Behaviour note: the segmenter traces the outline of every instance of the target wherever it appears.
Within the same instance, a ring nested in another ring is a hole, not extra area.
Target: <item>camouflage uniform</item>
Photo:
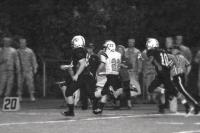
[[[192,59],[192,55],[191,50],[187,47],[183,45],[180,45],[179,47],[182,55],[191,63]]]
[[[155,68],[152,64],[148,57],[147,56],[146,52],[148,51],[144,50],[142,53],[142,60],[143,58],[142,65],[142,71],[143,77],[142,82],[143,92],[143,96],[146,100],[148,98],[149,101],[150,99],[150,94],[148,93],[148,89],[151,83],[154,79],[156,74]]]
[[[5,87],[6,88],[5,92],[5,96],[11,96],[11,94],[14,83],[15,72],[18,73],[19,73],[20,69],[19,64],[19,60],[18,58],[16,49],[15,49],[11,47],[5,47],[1,49],[0,50],[0,95],[2,96],[4,92]]]
[[[197,64],[198,63],[199,68],[198,69],[198,78],[197,82],[198,90],[198,94],[200,97],[200,50],[199,50],[196,55],[194,60]]]
[[[141,72],[142,66],[141,53],[139,49],[138,51],[138,49],[134,47],[135,48],[128,48],[125,53],[125,57],[129,59],[127,60],[132,64],[131,69],[128,70],[130,77],[130,84],[134,85],[137,89],[138,90],[138,94],[141,94],[141,91],[139,81],[139,73]]]
[[[22,95],[22,91],[24,82],[25,82],[28,88],[29,92],[32,95],[33,94],[35,89],[34,84],[34,75],[37,71],[37,68],[38,66],[34,52],[29,48],[25,47],[27,48],[22,48],[18,49],[18,54],[21,67],[21,72],[20,76],[19,81],[20,86],[18,90],[18,95],[20,96]]]

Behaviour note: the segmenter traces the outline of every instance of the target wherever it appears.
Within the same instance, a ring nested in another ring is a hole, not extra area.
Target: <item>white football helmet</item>
[[[104,47],[105,47],[107,52],[112,52],[116,51],[116,44],[111,40],[109,40],[104,43]]]
[[[73,49],[74,48],[85,47],[85,40],[83,36],[79,35],[75,36],[74,36],[71,41]]]
[[[153,38],[148,38],[146,44],[146,46],[147,50],[152,49],[159,47],[159,43],[157,39]]]

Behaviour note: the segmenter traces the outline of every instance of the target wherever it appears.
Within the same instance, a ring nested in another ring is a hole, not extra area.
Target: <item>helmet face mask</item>
[[[146,41],[146,46],[147,50],[153,49],[159,47],[159,43],[157,39],[153,38],[148,38],[147,43]]]
[[[72,38],[71,44],[72,42],[72,47],[75,48],[85,47],[85,40],[83,36],[79,35],[75,36]]]
[[[106,52],[112,52],[116,51],[116,45],[113,41],[109,40],[105,42],[104,47],[106,48]]]

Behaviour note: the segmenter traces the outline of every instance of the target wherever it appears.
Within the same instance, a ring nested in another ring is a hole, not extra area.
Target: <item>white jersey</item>
[[[115,52],[104,53],[100,56],[101,62],[105,63],[106,74],[109,75],[107,74],[111,75],[109,74],[114,75],[118,75],[119,73],[120,66],[121,62],[121,54],[119,52],[113,51]]]

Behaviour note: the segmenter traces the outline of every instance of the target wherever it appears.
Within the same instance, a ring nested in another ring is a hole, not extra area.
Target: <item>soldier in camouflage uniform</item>
[[[154,79],[156,74],[155,68],[152,64],[150,60],[147,56],[147,50],[144,50],[142,53],[142,60],[143,58],[142,65],[142,71],[143,77],[142,81],[143,85],[142,83],[143,91],[143,96],[147,101],[148,103],[152,102],[156,102],[154,101],[156,96],[157,95],[151,94],[149,94],[148,89],[149,86]]]
[[[31,49],[26,46],[27,44],[27,43],[26,39],[22,38],[19,39],[20,47],[18,50],[18,54],[21,68],[20,78],[19,81],[20,86],[18,90],[18,95],[20,99],[21,102],[22,100],[22,93],[24,82],[25,82],[28,89],[30,95],[30,99],[31,101],[35,101],[34,93],[35,89],[34,84],[34,74],[36,74],[38,66],[36,59],[36,57],[34,53]]]
[[[200,50],[199,50],[196,55],[194,59],[195,62],[198,63],[198,68],[199,66],[198,71],[198,78],[197,82],[198,90],[198,96],[200,96]]]
[[[3,47],[0,51],[0,96],[4,96],[4,94],[7,98],[7,96],[11,96],[12,89],[13,89],[15,74],[18,73],[19,73],[20,69],[19,64],[19,60],[18,58],[16,49],[15,49],[11,47],[12,41],[13,40],[9,37],[4,37],[3,40]],[[4,92],[4,88],[5,90],[5,95]]]
[[[131,69],[127,70],[129,71],[130,80],[130,84],[135,86],[138,92],[138,96],[139,94],[140,96],[141,92],[139,81],[139,74],[141,73],[142,67],[142,61],[141,54],[140,50],[135,47],[135,39],[131,38],[129,39],[128,40],[128,47],[125,54],[125,57],[129,59],[127,60],[132,64]]]

